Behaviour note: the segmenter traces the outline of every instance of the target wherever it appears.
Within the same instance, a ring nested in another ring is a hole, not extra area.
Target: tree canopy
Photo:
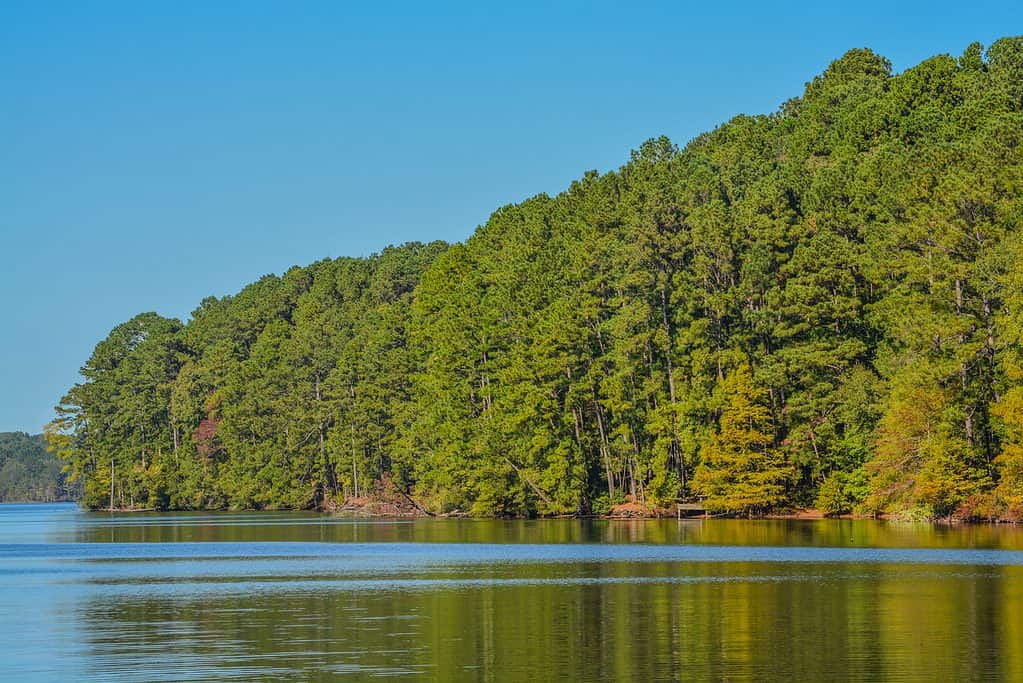
[[[664,137],[645,142],[617,172],[585,174],[557,197],[542,195],[498,209],[464,244],[408,244],[365,258],[327,260],[259,280],[232,297],[205,299],[185,324],[147,312],[116,328],[99,344],[61,405],[48,437],[84,484],[86,506],[171,508],[311,508],[394,485],[429,509],[487,515],[598,513],[625,499],[657,506],[700,497],[710,509],[750,514],[788,505],[819,505],[828,512],[985,516],[1023,514],[1023,283],[1018,265],[1023,249],[1023,38],[1003,38],[987,49],[971,44],[960,58],[939,55],[899,74],[869,49],[850,50],[771,116],[738,116],[680,149]]]

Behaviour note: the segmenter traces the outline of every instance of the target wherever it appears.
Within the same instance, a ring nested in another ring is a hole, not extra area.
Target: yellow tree
[[[723,406],[719,420],[719,430],[701,450],[701,463],[694,476],[693,486],[709,511],[752,515],[768,510],[785,502],[785,485],[792,475],[792,468],[786,462],[783,455],[772,445],[769,410],[764,405],[766,390],[755,385],[749,365],[745,363],[720,382],[719,391]]]
[[[954,391],[941,386],[941,369],[916,356],[890,380],[890,393],[876,431],[876,444],[873,457],[866,467],[869,477],[869,494],[863,504],[864,511],[875,513],[893,513],[903,517],[933,518],[952,515],[990,484],[984,469],[972,466],[969,456],[970,447],[959,428],[963,417],[952,396]]]
[[[1000,322],[1006,350],[1000,363],[1009,386],[992,408],[994,415],[1001,420],[1004,431],[1000,452],[994,461],[998,478],[998,484],[994,491],[994,502],[999,513],[1014,518],[1023,518],[1023,269],[1011,268],[1003,279],[1007,294],[1006,299],[1005,314]],[[1023,255],[1023,241],[1017,241],[1009,251],[1013,263],[1019,263]]]
[[[1006,430],[1006,438],[1003,442],[1001,452],[994,461],[999,477],[999,482],[994,492],[996,507],[999,513],[1015,519],[1023,518],[1023,386],[1013,386],[994,407],[993,412],[1002,420]],[[1014,378],[1018,381],[1023,380],[1023,371]]]

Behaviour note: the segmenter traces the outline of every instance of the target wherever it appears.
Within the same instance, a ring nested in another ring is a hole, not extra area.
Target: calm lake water
[[[992,680],[1023,681],[1023,529],[1013,527],[900,525],[869,521],[819,520],[596,521],[354,520],[308,513],[134,514],[85,513],[70,505],[0,505],[0,679],[136,681],[204,680],[376,680],[392,678],[438,681],[813,681],[824,680],[879,681]]]

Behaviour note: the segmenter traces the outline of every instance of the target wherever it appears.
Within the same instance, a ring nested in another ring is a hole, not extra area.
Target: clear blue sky
[[[587,169],[616,169],[644,139],[665,133],[680,144],[739,113],[769,113],[849,48],[870,46],[902,70],[935,53],[960,54],[969,43],[1023,32],[1023,10],[1018,2],[694,3],[491,3],[217,2],[48,2],[5,0],[0,4],[0,270],[0,430],[39,431],[97,342],[118,322],[147,309],[184,319],[203,296],[230,294],[261,275],[330,256],[363,255],[406,240],[462,240],[497,207],[541,192],[556,193]]]

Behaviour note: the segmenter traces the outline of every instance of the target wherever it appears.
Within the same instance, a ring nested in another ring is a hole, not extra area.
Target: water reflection
[[[374,680],[395,677],[436,681],[813,680],[1023,680],[1023,553],[1017,529],[1008,527],[930,528],[847,521],[543,522],[432,520],[366,523],[304,514],[124,516],[89,515],[62,506],[0,506],[0,567],[4,605],[0,626],[15,638],[0,645],[5,680]]]
[[[1019,583],[1018,571],[1007,577],[1000,570],[950,580],[881,568],[872,573],[860,567],[859,577],[776,581],[745,580],[725,568],[721,581],[575,584],[466,585],[426,590],[362,590],[264,591],[198,599],[184,595],[172,598],[94,597],[78,607],[91,673],[102,679],[128,667],[151,676],[229,678],[329,678],[341,673],[359,676],[419,673],[432,680],[558,680],[577,681],[666,680],[955,680],[990,679],[1019,680],[1021,629],[1010,602],[996,602],[1006,582]],[[721,567],[702,566],[697,571],[723,571]]]
[[[432,519],[363,520],[310,513],[180,513],[164,515],[153,513],[131,515],[100,513],[76,513],[68,516],[68,523],[49,529],[49,542],[103,542],[160,543],[190,541],[204,542],[217,541],[248,542],[258,541],[478,543],[616,543],[858,547],[1023,549],[1023,525],[941,525],[894,523],[870,520],[752,520],[698,519],[680,520],[500,520]]]

